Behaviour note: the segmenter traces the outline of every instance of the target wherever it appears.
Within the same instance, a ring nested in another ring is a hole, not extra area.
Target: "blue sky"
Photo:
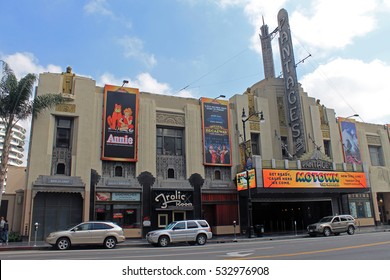
[[[10,1],[0,0],[0,17],[2,24],[0,31],[0,58],[8,62],[19,78],[28,73],[63,72],[69,64],[76,74],[93,78],[101,87],[106,83],[120,85],[124,79],[131,81],[129,86],[153,93],[191,97],[215,97],[221,94],[228,96],[242,93],[250,86],[264,78],[259,33],[263,17],[271,32],[277,27],[277,13],[282,7],[288,11],[293,39],[296,63],[311,54],[310,58],[299,64],[297,70],[298,78],[308,95],[320,100],[324,106],[335,109],[337,116],[346,117],[358,113],[361,121],[383,124],[390,123],[389,97],[390,91],[390,58],[388,33],[390,35],[390,0],[325,0],[299,1],[277,0],[107,0],[18,0]],[[281,72],[277,37],[272,41],[277,75]]]

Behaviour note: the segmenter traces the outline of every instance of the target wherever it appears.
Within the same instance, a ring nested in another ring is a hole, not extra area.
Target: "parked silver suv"
[[[164,228],[166,229],[157,230],[149,232],[146,236],[147,241],[151,244],[155,246],[166,247],[170,243],[186,242],[192,245],[199,244],[197,245],[202,245],[206,244],[207,240],[212,238],[212,234],[211,229],[207,221],[203,220],[184,220],[182,221],[176,221],[171,223]]]
[[[316,223],[312,224],[307,227],[308,233],[311,236],[315,236],[318,234],[323,234],[324,236],[328,236],[332,234],[337,235],[343,232],[347,232],[349,235],[353,235],[355,231],[355,220],[352,216],[348,215],[337,215],[335,216],[328,216],[324,217]]]

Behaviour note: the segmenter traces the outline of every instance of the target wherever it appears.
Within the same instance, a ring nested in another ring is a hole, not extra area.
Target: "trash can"
[[[264,233],[264,225],[258,224],[256,225],[255,226],[255,233],[257,237],[262,237]]]

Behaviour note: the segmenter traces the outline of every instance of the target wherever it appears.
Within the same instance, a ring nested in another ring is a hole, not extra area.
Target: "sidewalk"
[[[261,237],[248,238],[247,236],[237,235],[236,238],[232,235],[224,236],[214,236],[212,239],[208,240],[208,243],[219,243],[242,242],[248,242],[257,240],[270,240],[283,239],[304,238],[309,237],[306,232],[299,232],[295,234],[268,234],[266,233]],[[48,244],[43,241],[36,241],[32,240],[29,242],[11,242],[7,244],[0,244],[0,251],[25,250],[49,250],[53,248],[52,246]],[[383,231],[390,232],[390,225],[384,225],[382,226],[357,227],[355,233],[356,234],[371,232],[379,232]],[[138,238],[136,239],[126,239],[125,242],[117,244],[117,247],[148,246],[150,246],[145,239]]]

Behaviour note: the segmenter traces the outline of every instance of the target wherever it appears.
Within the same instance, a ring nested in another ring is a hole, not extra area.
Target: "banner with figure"
[[[202,110],[202,115],[203,123],[202,121],[204,156],[204,164],[208,165],[231,166],[231,145],[229,124],[230,124],[229,104],[228,101],[208,98],[201,98]]]
[[[357,135],[356,124],[354,120],[351,120],[342,118],[338,118],[338,122],[340,126],[340,130],[343,149],[344,157],[344,162],[349,163],[362,164],[361,157],[359,146],[359,143]]]
[[[101,160],[124,161],[132,162],[137,161],[137,155],[138,103],[139,90],[134,88],[120,87],[119,86],[105,85],[104,90],[103,122],[102,153]]]

